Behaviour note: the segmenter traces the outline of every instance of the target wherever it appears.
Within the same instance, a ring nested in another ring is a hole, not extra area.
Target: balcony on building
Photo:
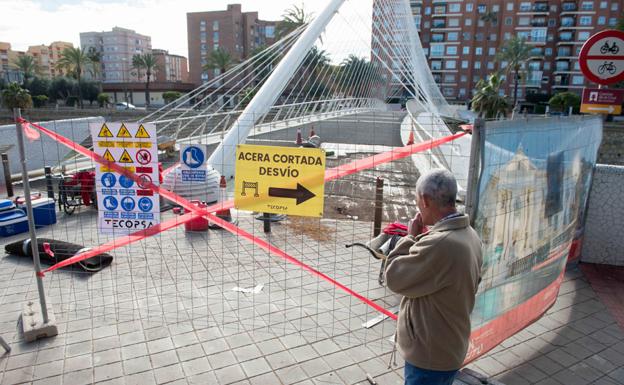
[[[433,20],[431,25],[433,30],[434,29],[446,28],[446,21],[442,19],[433,19]]]
[[[529,60],[543,60],[544,58],[544,52],[543,48],[539,47],[535,47],[531,49],[530,54]]]
[[[563,59],[567,59],[574,58],[573,52],[574,52],[571,46],[559,46],[557,49],[557,53],[555,59],[556,60]]]
[[[540,14],[547,15],[549,12],[549,7],[547,2],[537,2],[533,4],[527,3],[522,3],[519,8],[519,13],[524,14]]]
[[[546,27],[547,25],[547,19],[544,17],[536,17],[531,20],[531,26],[536,27]]]
[[[563,32],[559,34],[558,44],[567,43],[572,42],[574,39],[574,34],[570,32]]]
[[[559,28],[559,32],[560,31],[568,29],[573,29],[576,25],[576,21],[575,17],[571,16],[566,16],[561,18],[561,24]]]
[[[444,42],[445,38],[444,39],[444,34],[432,34],[431,37],[431,42],[440,43],[440,42]]]

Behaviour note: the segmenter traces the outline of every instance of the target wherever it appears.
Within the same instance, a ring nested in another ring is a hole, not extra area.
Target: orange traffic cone
[[[301,130],[299,127],[297,130],[297,134],[296,143],[297,145],[301,145],[303,143],[302,140],[302,135]]]
[[[413,145],[414,143],[414,131],[412,130],[411,129],[408,140],[407,145]]]
[[[215,215],[219,218],[230,223],[236,224],[237,222],[232,219],[232,216],[229,208],[222,210],[218,210]],[[220,202],[225,202],[227,197],[226,194],[226,181],[225,176],[221,175],[219,186],[220,188]],[[212,223],[208,226],[212,229],[221,229],[221,227],[214,223]]]

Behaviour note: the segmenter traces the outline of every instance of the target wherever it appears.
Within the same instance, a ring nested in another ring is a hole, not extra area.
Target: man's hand
[[[418,212],[414,218],[409,221],[408,228],[408,234],[413,236],[417,236],[421,234],[423,231],[425,227],[423,223],[422,216],[420,212]]]

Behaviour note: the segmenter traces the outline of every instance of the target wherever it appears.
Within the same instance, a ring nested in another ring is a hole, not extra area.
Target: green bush
[[[19,83],[11,83],[2,91],[1,95],[2,105],[10,110],[17,108],[26,109],[32,107],[33,102],[30,93],[26,90],[20,87]]]
[[[78,103],[78,99],[80,99],[76,96],[68,96],[65,101],[66,106],[68,106],[72,107],[77,105]]]
[[[163,93],[162,96],[166,104],[168,104],[181,97],[183,95],[179,92],[175,91],[167,91]]]
[[[104,93],[101,93],[97,95],[97,99],[98,103],[101,108],[107,106],[110,102],[110,97],[109,95]]]
[[[549,101],[549,104],[551,108],[555,109],[564,113],[568,111],[570,107],[573,107],[574,111],[578,111],[580,106],[581,100],[580,96],[574,93],[570,92],[563,92],[555,94]]]
[[[46,105],[47,101],[49,100],[48,96],[44,95],[37,95],[32,98],[33,100],[34,105],[36,108],[40,108]]]

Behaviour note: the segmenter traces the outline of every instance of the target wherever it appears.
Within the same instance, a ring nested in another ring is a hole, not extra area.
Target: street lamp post
[[[126,57],[122,57],[122,78],[124,93],[125,109],[128,109],[128,92],[126,80],[126,63],[127,59]]]

